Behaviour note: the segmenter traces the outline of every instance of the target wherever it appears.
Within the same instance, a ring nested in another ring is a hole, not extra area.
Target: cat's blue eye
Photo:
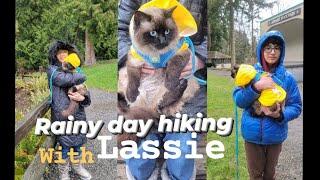
[[[156,36],[157,34],[157,32],[155,31],[151,31],[150,34],[152,36]]]
[[[168,35],[170,33],[170,29],[166,29],[165,31],[165,35]]]

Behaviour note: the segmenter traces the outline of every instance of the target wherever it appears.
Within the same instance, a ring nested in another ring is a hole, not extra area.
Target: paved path
[[[288,132],[288,136],[287,140],[283,144],[282,149],[276,169],[276,179],[282,180],[284,179],[289,180],[302,179],[303,172],[302,168],[303,158],[303,111],[299,118],[289,122],[288,127],[289,127]],[[221,76],[230,77],[230,71],[222,70],[213,70],[211,69],[207,72],[212,73]],[[299,86],[301,97],[303,100],[303,82],[298,84]]]
[[[116,137],[107,131],[107,126],[109,121],[117,118],[116,107],[117,97],[115,93],[106,93],[105,91],[94,89],[90,89],[92,103],[89,107],[85,109],[88,120],[94,121],[103,120],[105,123],[102,129],[98,135],[100,136],[105,135],[112,135],[112,141],[108,141],[107,148],[107,153],[110,154],[112,153],[112,148],[116,146]],[[101,153],[101,141],[97,139],[92,140],[88,140],[86,145],[87,149],[94,153],[94,163],[83,166],[86,167],[93,177],[92,180],[111,180],[116,179],[117,175],[117,159],[98,159],[97,155]],[[44,180],[58,180],[58,172],[56,164],[50,164],[46,174],[44,174]],[[80,179],[72,171],[71,174],[71,179],[73,180]]]
[[[303,111],[299,118],[296,119],[288,123],[289,128],[288,132],[288,136],[287,140],[283,143],[282,149],[276,170],[276,175],[277,179],[295,180],[295,179],[299,180],[302,179],[303,171],[302,166],[303,168],[302,162],[303,164]],[[301,95],[302,97],[303,91],[303,84],[299,82],[299,87]]]
[[[288,139],[284,142],[282,152],[280,156],[276,172],[277,179],[302,179],[302,159],[303,151],[302,147],[303,127],[303,112],[302,115],[296,120],[289,122],[289,130]],[[107,93],[103,91],[95,89],[90,89],[92,101],[92,104],[86,110],[88,120],[103,120],[105,124],[99,135],[112,135],[107,132],[106,127],[109,121],[117,118],[116,107],[117,98],[115,93]],[[120,179],[117,172],[117,159],[98,159],[96,155],[101,153],[101,142],[96,139],[92,140],[88,140],[87,146],[88,150],[92,151],[95,155],[94,157],[95,163],[85,166],[93,176],[93,180],[103,180]],[[58,180],[57,164],[51,164],[44,176],[44,180]],[[116,146],[115,136],[113,136],[113,141],[108,141],[107,149],[107,153],[112,153],[112,147]],[[230,71],[225,71],[210,70],[207,72],[217,74],[223,76],[230,76]],[[303,94],[303,84],[299,83],[301,95]],[[71,173],[72,179],[79,179],[72,171]]]

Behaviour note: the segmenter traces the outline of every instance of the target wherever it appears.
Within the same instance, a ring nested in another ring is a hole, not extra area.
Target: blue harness
[[[192,76],[196,79],[200,85],[206,85],[207,82],[206,81],[195,76],[194,75],[196,68],[195,49],[192,41],[189,37],[185,37],[180,39],[175,49],[170,50],[167,52],[163,54],[161,54],[159,58],[155,58],[150,56],[143,53],[139,50],[137,48],[133,43],[132,46],[134,50],[135,50],[137,54],[143,58],[148,64],[156,69],[166,67],[167,63],[176,53],[182,46],[185,43],[187,43],[189,48],[191,49],[192,55],[192,74],[186,77],[185,78],[185,79],[189,79]]]

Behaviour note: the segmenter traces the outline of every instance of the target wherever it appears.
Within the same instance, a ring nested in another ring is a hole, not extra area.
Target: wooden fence
[[[15,130],[15,146],[17,146],[22,139],[26,137],[33,127],[35,126],[37,118],[43,117],[48,111],[49,111],[50,107],[49,97],[48,97],[44,100],[25,116],[23,120],[18,124]],[[40,156],[38,151],[34,159],[28,167],[24,174],[23,180],[38,180],[43,179],[42,177],[44,172],[47,165],[46,163],[40,163]],[[45,142],[43,143],[41,147],[44,148],[53,148],[55,143],[55,136],[52,135],[47,137]]]

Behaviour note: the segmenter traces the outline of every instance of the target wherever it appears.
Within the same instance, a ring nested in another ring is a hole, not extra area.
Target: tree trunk
[[[251,64],[254,64],[256,60],[256,54],[255,50],[256,46],[256,38],[257,37],[253,36],[253,40],[252,44],[253,48],[252,47],[253,51],[253,52],[251,60]]]
[[[232,1],[233,0],[229,0],[230,13],[229,22],[230,22],[229,29],[229,40],[230,46],[231,60],[231,64],[232,68],[236,63],[235,54],[235,47],[234,30],[234,5]]]
[[[88,30],[86,30],[85,33],[85,65],[92,65],[96,63],[96,59],[94,49],[93,43],[91,41],[88,34]]]
[[[207,51],[211,51],[211,26],[210,28],[211,24],[209,22],[208,27],[208,33],[207,31],[208,37],[207,50]]]
[[[254,34],[253,36],[254,32],[253,26],[254,20],[254,8],[253,3],[254,2],[250,3],[251,17],[251,62],[252,62],[255,56],[254,49],[255,51]]]

